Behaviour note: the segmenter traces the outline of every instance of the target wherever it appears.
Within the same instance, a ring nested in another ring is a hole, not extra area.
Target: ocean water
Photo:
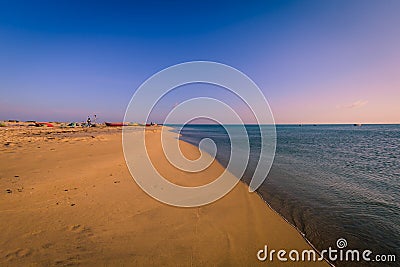
[[[336,240],[344,237],[347,241],[347,249],[370,249],[374,254],[395,254],[397,259],[396,263],[334,262],[335,266],[400,266],[399,252],[400,244],[400,125],[365,125],[358,127],[351,125],[306,125],[302,126],[286,125],[278,125],[276,129],[277,137],[277,147],[274,162],[266,180],[257,191],[270,206],[301,231],[310,242],[320,251],[329,247],[336,248]],[[216,125],[186,125],[181,131],[181,139],[196,145],[204,138],[212,138],[218,147],[217,159],[226,167],[230,154],[230,144],[229,137],[223,127]],[[260,132],[258,126],[246,125],[250,143],[250,159],[242,180],[249,183],[259,158],[260,148]],[[233,125],[225,127],[239,127]]]

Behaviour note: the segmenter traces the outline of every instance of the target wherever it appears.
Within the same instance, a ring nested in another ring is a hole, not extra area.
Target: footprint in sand
[[[75,256],[72,256],[62,260],[57,260],[54,262],[56,266],[71,266],[78,265],[80,264],[79,255]]]
[[[28,256],[32,254],[32,250],[30,249],[24,248],[26,249],[18,248],[19,249],[9,252],[6,256],[7,261],[8,261],[24,257]]]
[[[67,228],[68,231],[80,234],[81,235],[83,234],[89,237],[92,236],[93,236],[92,229],[89,227],[79,224],[74,224],[76,225],[72,225]]]
[[[73,225],[69,227],[69,230],[72,231],[77,231],[81,228],[83,227],[79,224],[75,224],[77,225]]]
[[[53,246],[53,244],[51,243],[48,243],[44,244],[41,246],[43,249],[47,249]]]

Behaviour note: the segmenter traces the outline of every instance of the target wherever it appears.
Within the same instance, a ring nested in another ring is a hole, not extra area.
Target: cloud
[[[355,109],[360,108],[366,105],[367,103],[368,105],[368,101],[366,100],[359,100],[357,101],[347,105],[339,105],[338,108]]]

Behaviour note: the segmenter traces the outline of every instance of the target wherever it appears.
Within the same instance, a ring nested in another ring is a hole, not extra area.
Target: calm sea
[[[365,125],[358,127],[351,125],[305,125],[301,126],[279,125],[275,128],[277,132],[277,148],[274,162],[268,177],[258,191],[268,204],[302,232],[305,236],[319,251],[329,247],[336,248],[336,239],[345,238],[348,244],[347,249],[370,249],[375,254],[395,254],[398,262],[389,264],[379,263],[371,263],[366,266],[399,266],[400,230],[400,125]],[[186,125],[181,132],[183,140],[198,145],[200,140],[207,137],[213,139],[218,148],[217,159],[226,166],[230,153],[230,140],[223,127],[215,125]],[[250,140],[251,152],[248,166],[242,180],[248,183],[251,178],[259,157],[260,135],[258,126],[246,126]],[[335,262],[336,266],[360,266],[361,263]],[[233,125],[228,127],[239,127]]]

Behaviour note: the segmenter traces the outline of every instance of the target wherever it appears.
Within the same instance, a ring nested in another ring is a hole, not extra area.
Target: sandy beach
[[[227,195],[214,203],[197,208],[177,208],[158,202],[142,191],[132,178],[125,163],[121,141],[121,128],[78,128],[14,127],[0,127],[0,266],[53,266],[80,265],[87,266],[110,265],[139,266],[273,266],[277,265],[296,266],[329,266],[324,262],[311,263],[307,262],[259,262],[256,253],[266,245],[273,250],[313,249],[295,229],[266,205],[256,193],[249,193],[246,184],[240,183]],[[156,167],[175,183],[190,186],[206,183],[216,178],[225,169],[217,162],[213,162],[209,168],[197,174],[192,174],[177,170],[163,157],[160,139],[160,127],[155,127],[145,133],[150,156],[156,158]],[[181,149],[188,158],[198,158],[199,150],[188,143],[180,142]]]

